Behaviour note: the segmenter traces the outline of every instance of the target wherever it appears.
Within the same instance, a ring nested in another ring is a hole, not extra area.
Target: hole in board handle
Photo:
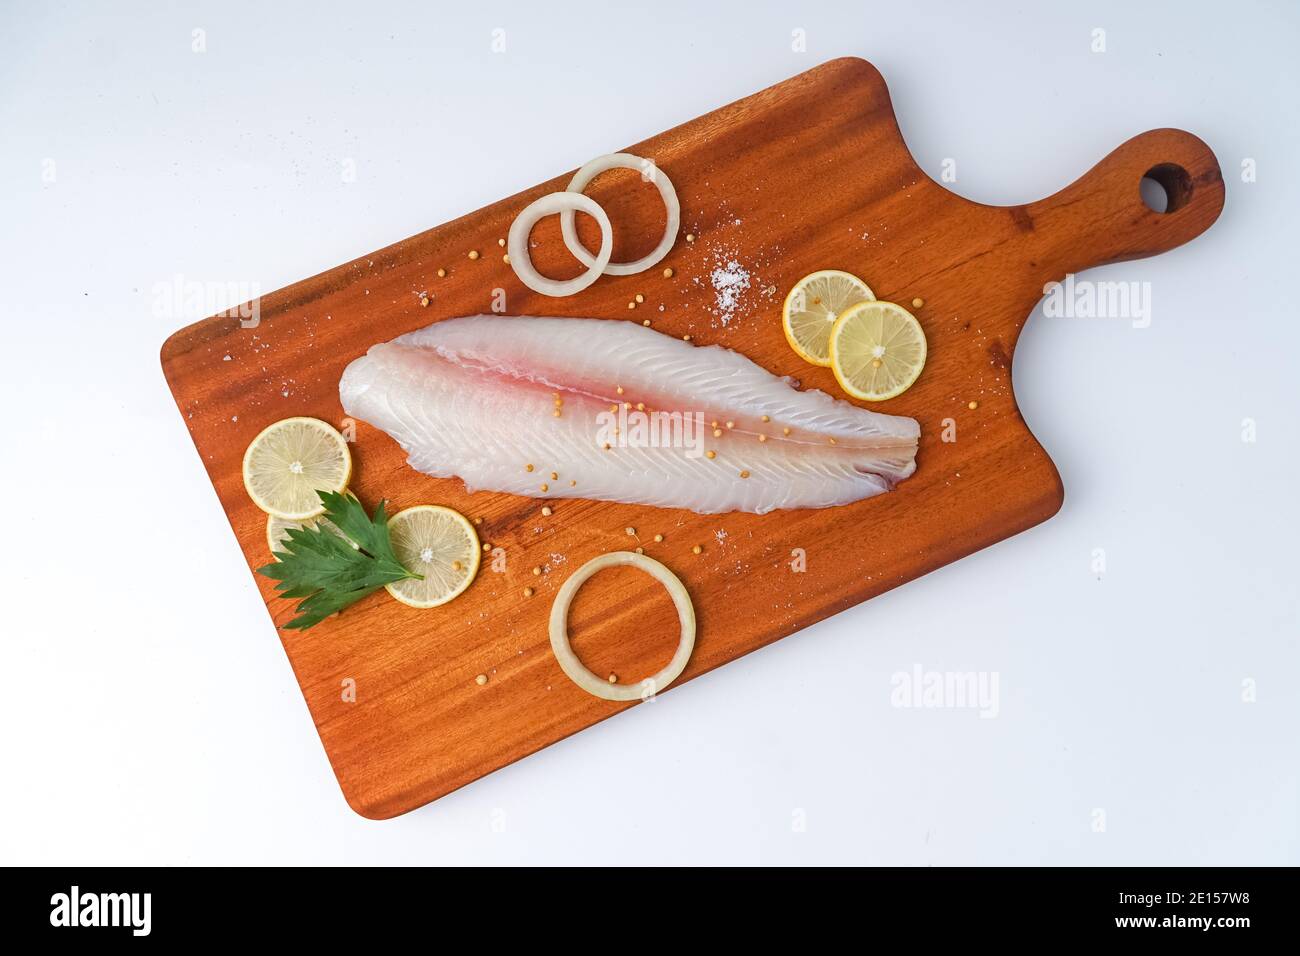
[[[1192,186],[1190,175],[1180,165],[1169,163],[1155,165],[1145,173],[1139,184],[1139,191],[1142,201],[1146,207],[1157,213],[1165,214],[1173,212],[1185,206],[1191,196]]]

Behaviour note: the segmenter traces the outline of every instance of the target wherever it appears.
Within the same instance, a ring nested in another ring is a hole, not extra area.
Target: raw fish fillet
[[[816,391],[800,391],[738,353],[719,346],[698,347],[630,321],[483,315],[446,320],[375,346],[347,367],[339,385],[345,413],[382,429],[402,446],[412,467],[433,477],[461,477],[469,491],[488,490],[544,498],[586,498],[687,509],[704,514],[837,506],[879,494],[913,473],[920,426],[914,419],[874,413]]]

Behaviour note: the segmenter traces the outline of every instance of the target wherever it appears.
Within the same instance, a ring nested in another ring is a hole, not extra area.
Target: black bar
[[[441,872],[415,868],[361,869],[55,869],[10,869],[0,907],[6,929],[94,941],[115,936],[123,940],[246,939],[253,926],[260,935],[335,942],[362,927],[369,941],[380,935],[426,937],[431,948],[466,933],[494,941],[511,926],[539,933],[536,945],[580,945],[579,930],[589,943],[606,934],[612,940],[677,925],[684,934],[700,923],[759,942],[776,928],[800,929],[814,935],[845,926],[868,940],[878,935],[918,934],[915,941],[1132,939],[1145,942],[1208,939],[1227,945],[1244,938],[1291,938],[1287,873],[1260,869],[1165,868],[1153,869],[568,869],[553,871],[527,868]],[[68,918],[74,885],[82,910],[75,921]],[[69,924],[114,921],[116,926]]]

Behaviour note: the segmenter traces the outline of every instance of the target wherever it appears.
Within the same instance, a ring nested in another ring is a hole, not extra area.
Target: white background
[[[1296,275],[1298,9],[1290,4],[1005,4],[739,3],[561,4],[222,3],[5,4],[0,15],[0,236],[4,495],[0,683],[0,861],[65,864],[239,862],[1103,864],[1300,863],[1297,803],[1297,507],[1300,322],[1289,287]],[[1195,131],[1217,151],[1229,188],[1224,216],[1206,235],[1176,252],[1089,275],[1151,283],[1153,323],[1032,318],[1015,355],[1016,391],[1026,419],[1059,466],[1067,490],[1064,510],[1047,524],[825,622],[392,822],[366,822],[345,806],[285,657],[158,368],[162,339],[203,312],[156,314],[156,283],[254,281],[267,292],[434,225],[845,53],[869,58],[885,74],[908,145],[931,176],[955,158],[958,193],[989,203],[1025,202],[1054,192],[1135,132],[1168,124]],[[998,673],[1000,715],[891,707],[891,674],[923,668]],[[507,52],[490,52],[495,27],[506,29]],[[790,50],[795,28],[806,30],[807,53]],[[1256,161],[1258,181],[1241,182],[1244,158]],[[1094,27],[1106,30],[1106,52],[1092,53]],[[192,52],[193,29],[206,30],[206,53]],[[1257,423],[1257,442],[1242,442],[1245,418]]]

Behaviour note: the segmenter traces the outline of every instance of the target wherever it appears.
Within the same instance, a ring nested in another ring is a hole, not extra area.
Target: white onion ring
[[[612,250],[612,229],[606,213],[595,201],[581,194],[566,192],[556,192],[541,197],[525,208],[514,220],[508,234],[508,252],[511,266],[518,277],[526,286],[536,292],[553,297],[572,295],[590,286],[604,271]],[[588,213],[596,219],[601,228],[602,240],[598,255],[592,258],[588,252],[585,264],[589,267],[587,272],[572,279],[561,281],[542,276],[532,264],[528,246],[529,235],[536,222],[548,215],[566,212],[571,218],[575,209]]]
[[[646,270],[662,260],[674,246],[680,225],[680,206],[674,187],[664,172],[651,163],[654,171],[650,178],[661,194],[667,211],[667,220],[664,235],[654,250],[641,259],[626,263],[608,263],[603,268],[603,273],[611,275],[632,275]],[[602,173],[614,168],[628,168],[642,171],[649,161],[628,153],[615,153],[596,158],[581,167],[567,186],[567,191],[580,194],[589,182]],[[579,240],[575,226],[575,217],[572,210],[566,210],[561,213],[561,227],[565,243],[571,253],[588,267],[593,267],[597,261]]]
[[[689,595],[681,581],[663,564],[642,554],[622,551],[601,555],[585,563],[564,582],[557,595],[550,616],[550,639],[553,652],[563,671],[578,686],[592,695],[611,701],[630,701],[653,695],[663,690],[680,675],[692,655],[696,629],[695,613]],[[595,573],[607,567],[629,565],[646,572],[665,586],[677,610],[681,628],[679,644],[671,660],[660,672],[636,685],[610,684],[583,665],[571,647],[567,627],[568,612],[578,589]]]

